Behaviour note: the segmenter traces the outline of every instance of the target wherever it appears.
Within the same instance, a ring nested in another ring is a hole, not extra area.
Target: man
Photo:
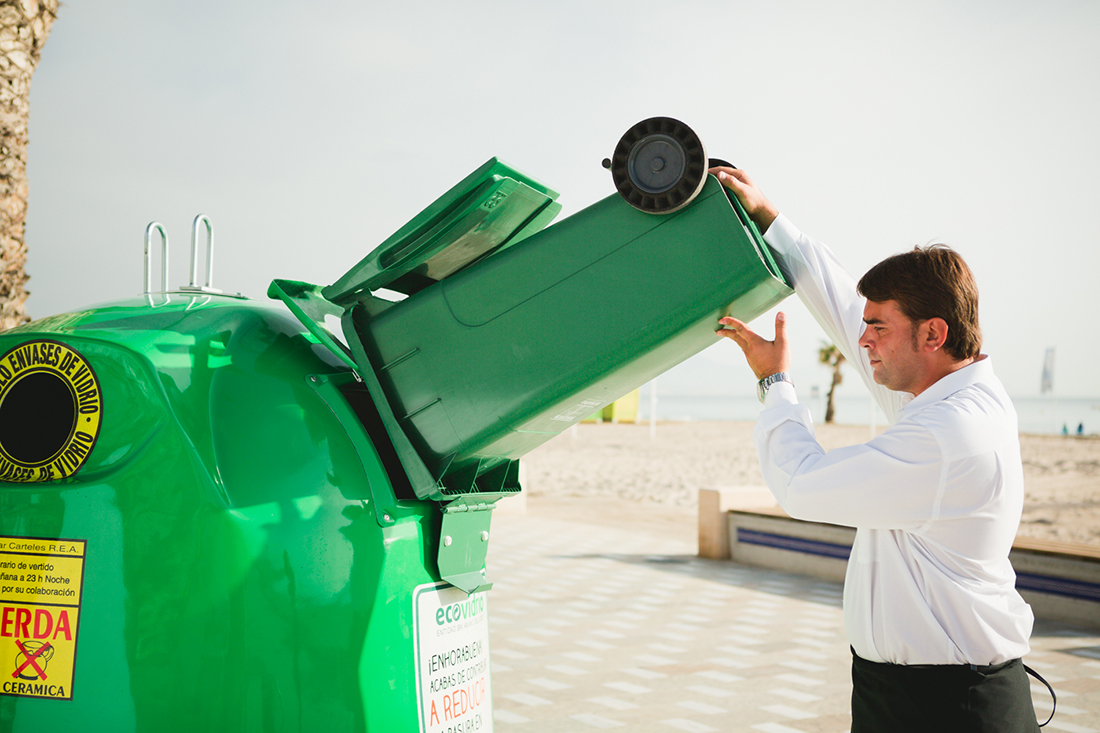
[[[764,407],[754,432],[764,478],[780,504],[792,517],[857,527],[844,587],[845,625],[853,651],[852,731],[932,731],[995,731],[1003,733],[1039,730],[1021,657],[1028,652],[1033,613],[1015,590],[1015,574],[1007,558],[1023,511],[1023,482],[1016,413],[981,346],[975,281],[962,258],[946,247],[920,248],[883,260],[857,283],[825,247],[798,233],[742,171],[724,167],[711,170],[738,198],[792,278],[796,292],[846,358],[858,371],[893,424],[869,443],[825,452],[816,441],[808,409],[798,403],[792,382],[784,314],[776,316],[775,341],[766,341],[737,319],[723,317],[718,334],[737,342],[758,379]]]

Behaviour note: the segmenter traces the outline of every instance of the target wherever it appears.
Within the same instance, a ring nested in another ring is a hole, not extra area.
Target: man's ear
[[[948,333],[948,325],[944,319],[938,317],[934,317],[925,321],[925,328],[924,337],[922,345],[929,347],[934,351],[941,349],[946,341]]]

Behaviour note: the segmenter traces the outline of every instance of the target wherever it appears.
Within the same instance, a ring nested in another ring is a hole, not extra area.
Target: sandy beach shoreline
[[[616,511],[662,517],[678,526],[695,513],[698,489],[763,485],[751,436],[753,422],[659,422],[654,439],[646,424],[582,424],[550,441],[525,457],[525,490],[532,501],[546,509],[567,512],[570,499],[586,499],[573,505],[579,509],[613,520]],[[1025,506],[1018,536],[1032,539],[1080,544],[1100,548],[1100,439],[1021,434],[1021,448],[1025,477]],[[817,425],[817,437],[827,449],[864,442],[871,436],[869,426]]]

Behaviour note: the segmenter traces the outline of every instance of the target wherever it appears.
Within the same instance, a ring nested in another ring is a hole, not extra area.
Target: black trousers
[[[1037,733],[1039,729],[1031,698],[1030,683],[1020,659],[987,667],[964,665],[909,666],[869,662],[853,653],[852,733]]]

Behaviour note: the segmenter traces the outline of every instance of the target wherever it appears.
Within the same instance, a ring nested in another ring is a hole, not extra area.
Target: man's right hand
[[[765,233],[779,213],[778,209],[767,199],[747,174],[738,169],[722,166],[709,169],[709,173],[716,176],[723,185],[732,190],[749,216],[756,225],[761,235]]]
[[[724,317],[718,321],[723,327],[717,330],[717,335],[733,340],[744,352],[747,362],[758,380],[779,372],[790,372],[791,363],[789,346],[787,341],[785,315],[782,311],[776,315],[775,326],[775,341],[768,341],[751,330],[747,324],[733,317]]]

